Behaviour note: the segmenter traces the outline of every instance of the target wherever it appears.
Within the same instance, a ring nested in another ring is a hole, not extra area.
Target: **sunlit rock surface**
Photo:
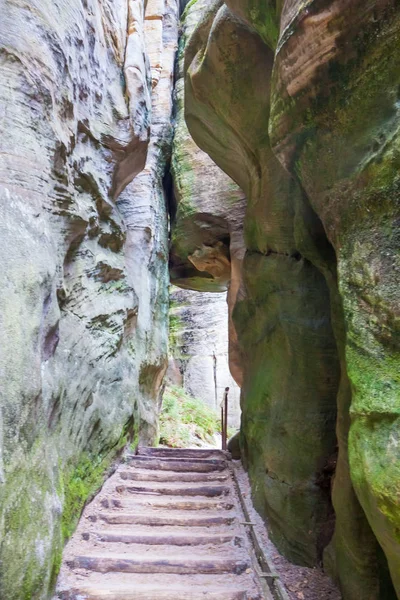
[[[310,565],[322,559],[339,583],[345,600],[396,598],[387,570],[387,558],[393,582],[400,597],[400,565],[398,480],[399,344],[398,256],[399,240],[398,166],[399,6],[394,1],[366,2],[335,0],[321,4],[314,1],[256,2],[229,0],[226,5],[218,1],[207,3],[186,46],[185,106],[187,123],[194,139],[240,186],[247,196],[243,281],[233,313],[244,365],[242,450],[247,460],[257,505],[268,517],[274,540],[290,559]]]
[[[224,395],[225,388],[229,387],[228,425],[237,429],[240,425],[240,389],[229,372],[228,355],[228,310],[226,293],[210,293],[181,289],[171,286],[170,299],[170,363],[169,374],[174,382],[181,385],[191,396],[201,399],[213,409],[219,416],[221,402]]]
[[[145,35],[151,8],[149,3],[145,28],[143,2],[136,0],[104,0],[17,3],[0,0],[0,47],[0,192],[2,204],[1,257],[4,278],[0,294],[0,365],[1,387],[0,424],[0,597],[11,600],[47,598],[59,566],[63,537],[71,531],[84,499],[99,484],[102,472],[118,450],[132,437],[151,444],[157,435],[158,389],[166,367],[168,294],[166,209],[162,196],[141,198],[130,182],[145,166],[150,130],[163,129],[162,119],[169,120],[173,56],[176,40],[177,15],[174,3],[161,4],[155,9],[160,31],[159,47],[168,46],[166,62],[158,58],[151,74],[148,56],[153,60],[153,48],[146,50]],[[151,118],[151,97],[158,109]]]

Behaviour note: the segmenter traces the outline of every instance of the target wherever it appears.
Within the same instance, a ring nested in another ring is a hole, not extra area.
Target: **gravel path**
[[[259,514],[255,510],[251,501],[251,490],[248,476],[242,466],[240,461],[233,461],[234,466],[240,487],[252,520],[256,525],[257,536],[270,563],[275,568],[287,590],[290,600],[341,600],[342,596],[330,578],[320,568],[307,568],[294,565],[281,555],[269,538],[267,530],[263,520]]]

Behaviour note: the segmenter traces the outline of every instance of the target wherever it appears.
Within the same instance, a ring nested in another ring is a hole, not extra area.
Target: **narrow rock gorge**
[[[228,337],[228,310],[226,294],[222,293],[201,292],[177,288],[171,285],[169,318],[170,328],[169,350],[170,360],[166,377],[173,384],[181,386],[190,396],[200,399],[219,415],[225,388],[229,386],[229,400],[228,425],[237,430],[240,426],[240,388],[229,372]]]
[[[398,0],[142,0],[58,0],[54,2],[0,0],[0,137],[1,260],[5,277],[0,292],[0,597],[9,600],[43,600],[51,598],[65,542],[74,530],[86,501],[97,491],[125,446],[155,446],[167,363],[190,393],[218,406],[222,388],[230,384],[236,424],[241,404],[241,457],[250,477],[254,502],[280,552],[295,564],[323,568],[336,582],[344,600],[393,600],[400,597],[400,415],[399,241],[400,7]],[[186,322],[178,344],[167,344],[177,319]],[[229,375],[225,353],[229,344]]]

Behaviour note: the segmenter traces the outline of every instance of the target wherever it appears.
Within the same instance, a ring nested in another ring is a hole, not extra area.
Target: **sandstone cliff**
[[[225,0],[60,0],[53,2],[0,0],[0,126],[1,262],[4,274],[0,295],[0,597],[8,600],[47,599],[59,567],[63,541],[72,531],[85,501],[101,482],[105,470],[127,441],[151,443],[157,438],[161,383],[167,366],[168,259],[171,279],[178,287],[205,292],[205,299],[176,311],[188,323],[181,342],[194,342],[180,369],[192,394],[212,378],[209,396],[219,399],[221,385],[217,373],[219,343],[209,340],[218,320],[229,318],[229,359],[232,376],[242,389],[241,445],[259,511],[267,517],[274,542],[290,560],[307,566],[323,564],[339,584],[344,600],[390,600],[400,596],[399,481],[399,236],[400,10],[398,0]],[[219,292],[228,292],[228,315],[217,308]],[[183,11],[178,61],[175,71],[179,11]],[[198,356],[205,366],[201,383],[196,379]],[[176,292],[179,303],[187,303],[190,292]]]
[[[400,597],[400,557],[398,503],[399,461],[398,440],[399,378],[398,276],[399,218],[398,190],[399,64],[399,5],[392,0],[361,2],[348,0],[265,2],[234,0],[206,2],[199,0],[187,9],[202,15],[186,46],[185,116],[193,138],[246,193],[247,207],[244,225],[246,251],[242,271],[242,283],[232,315],[244,366],[242,443],[259,509],[267,514],[274,540],[291,560],[312,566],[322,559],[340,584],[345,600],[396,598],[387,569]],[[217,234],[208,243],[209,247],[219,243]]]
[[[0,296],[1,315],[0,334],[1,411],[0,420],[0,596],[8,600],[45,598],[58,570],[63,540],[71,531],[84,501],[101,480],[101,474],[120,448],[134,436],[150,444],[157,435],[158,390],[167,364],[168,242],[166,209],[161,186],[154,184],[162,179],[164,139],[171,135],[170,119],[173,63],[177,34],[177,2],[149,3],[145,20],[142,0],[104,0],[14,3],[0,0],[0,119],[2,133],[0,143],[0,193],[2,202],[1,257],[4,278]],[[151,126],[152,133],[144,183],[129,183],[145,166]]]
[[[182,16],[182,25],[177,62],[177,74],[175,86],[175,119],[171,163],[172,190],[171,195],[171,229],[170,272],[171,282],[180,287],[206,292],[220,292],[228,290],[229,323],[229,363],[231,372],[237,384],[242,385],[242,359],[237,343],[236,331],[232,321],[232,311],[238,291],[242,261],[244,254],[243,225],[246,202],[243,191],[214,162],[208,155],[197,146],[187,128],[184,112],[184,54],[187,41],[203,14],[207,3],[202,1],[188,4]]]

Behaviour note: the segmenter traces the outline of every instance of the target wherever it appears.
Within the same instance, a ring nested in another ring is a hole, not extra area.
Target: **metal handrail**
[[[221,404],[221,423],[222,445],[222,450],[227,450],[227,434],[228,412],[228,393],[230,388],[226,386]]]

